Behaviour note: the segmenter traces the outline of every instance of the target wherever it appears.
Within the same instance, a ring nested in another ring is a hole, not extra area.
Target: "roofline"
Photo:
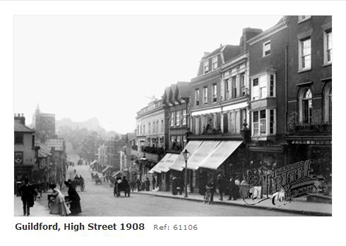
[[[286,28],[287,27],[287,23],[286,20],[281,21],[283,22],[278,23],[272,27],[259,34],[246,42],[247,43],[250,45],[252,45],[274,34]]]

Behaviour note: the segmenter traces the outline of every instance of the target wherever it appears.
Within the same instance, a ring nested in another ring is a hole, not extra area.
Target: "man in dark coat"
[[[210,203],[213,203],[213,198],[215,190],[215,186],[214,181],[213,179],[209,179],[211,180],[207,183],[206,188],[209,188],[210,190]]]
[[[29,184],[28,179],[25,179],[24,183],[20,189],[21,193],[21,198],[23,205],[23,214],[29,216],[30,214],[30,207],[33,207],[34,205],[34,200],[35,192],[32,186]]]
[[[223,174],[219,174],[217,178],[217,186],[219,190],[220,196],[219,200],[223,201],[223,194],[225,193],[226,187],[227,186],[225,176],[224,178]]]
[[[229,199],[227,200],[236,200],[237,196],[236,193],[237,195],[237,185],[235,183],[235,177],[231,177],[229,183]]]

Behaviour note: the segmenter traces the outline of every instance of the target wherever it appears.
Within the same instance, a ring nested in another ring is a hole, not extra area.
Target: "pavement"
[[[302,200],[288,201],[282,201],[282,202],[275,200],[273,205],[272,197],[264,197],[260,199],[239,199],[232,201],[227,200],[228,196],[224,196],[223,202],[219,200],[219,195],[214,193],[214,204],[219,204],[231,206],[239,206],[270,210],[275,210],[290,213],[313,216],[332,216],[332,204],[323,203],[307,202]],[[181,199],[198,202],[203,202],[203,196],[199,194],[193,193],[189,193],[186,199],[184,193],[181,195],[174,195],[170,192],[160,191],[143,191],[137,192],[135,191],[136,194],[150,195],[169,198],[176,199]]]
[[[59,215],[56,215],[50,214],[50,211],[47,203],[47,206],[45,206],[41,204],[37,201],[35,201],[34,205],[31,209],[30,207],[30,217],[59,217]],[[14,216],[23,216],[23,207],[21,199],[21,197],[15,195],[14,198]],[[46,196],[47,194],[48,193],[43,193],[43,196]],[[28,217],[28,216],[26,216],[24,217]]]
[[[240,206],[245,207],[280,211],[288,213],[292,213],[304,215],[315,216],[332,216],[332,204],[320,203],[308,202],[300,200],[292,201],[291,202],[287,201],[280,202],[276,200],[274,205],[271,197],[265,197],[261,199],[254,199],[256,200],[248,199],[240,199],[233,201],[227,200],[228,196],[225,196],[223,201],[219,201],[219,195],[215,193],[214,198],[214,204],[218,204],[232,206]],[[172,199],[182,199],[194,202],[203,202],[203,196],[199,194],[193,193],[189,193],[186,199],[184,193],[181,195],[174,195],[170,192],[160,191],[139,191],[141,192],[134,191],[135,194],[149,195],[167,198]],[[36,201],[30,212],[30,216],[37,217],[59,217],[59,215],[54,215],[49,213],[48,204],[46,206],[40,202]],[[21,198],[18,196],[14,196],[14,216],[23,216],[23,210]],[[44,200],[44,196],[47,196],[47,192],[42,194]]]

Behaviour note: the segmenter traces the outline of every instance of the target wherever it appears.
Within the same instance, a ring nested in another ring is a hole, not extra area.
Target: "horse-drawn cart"
[[[126,198],[126,196],[130,197],[130,190],[131,192],[130,186],[127,181],[125,181],[121,179],[117,179],[115,182],[114,187],[114,196],[119,197],[121,192],[123,191],[125,196]]]

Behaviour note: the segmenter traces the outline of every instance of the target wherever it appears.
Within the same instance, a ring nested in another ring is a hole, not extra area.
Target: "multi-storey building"
[[[269,168],[274,164],[278,167],[285,164],[284,152],[285,120],[286,111],[285,108],[285,101],[286,68],[287,64],[285,60],[286,56],[287,34],[287,26],[286,19],[282,18],[277,24],[248,41],[249,47],[250,77],[250,114],[251,122],[249,126],[251,130],[251,143],[249,143],[250,159],[253,167],[261,166],[263,165]]]
[[[48,169],[49,177],[49,179],[48,177],[50,183],[62,183],[66,180],[67,160],[66,147],[66,143],[64,139],[60,138],[50,138],[52,139],[47,139],[45,143],[46,146],[51,149],[50,154],[51,152],[51,162]]]
[[[121,137],[113,137],[110,139],[104,142],[98,149],[98,162],[94,164],[96,170],[103,173],[108,172],[110,172],[110,168],[111,169],[115,172],[120,171],[121,169],[121,152],[123,148],[126,144],[125,137],[123,136]]]
[[[287,135],[286,139],[288,144],[287,149],[288,163],[293,163],[310,159],[312,161],[310,173],[324,181],[323,194],[331,197],[332,163],[332,60],[333,56],[332,33],[332,16],[287,16],[288,28],[288,43],[287,58],[288,62],[287,73],[287,123],[286,127]]]
[[[205,184],[214,176],[221,171],[228,177],[239,173],[240,160],[242,155],[242,150],[237,150],[243,141],[242,131],[243,122],[248,120],[249,105],[248,60],[247,46],[246,41],[262,31],[258,29],[246,28],[243,32],[239,45],[226,45],[221,47],[210,53],[206,53],[201,60],[198,75],[191,80],[190,121],[190,127],[191,131],[188,138],[189,142],[186,148],[190,153],[190,157],[187,162],[189,186],[192,192],[196,187],[200,193],[204,193]],[[184,160],[180,156],[171,168],[180,171],[184,169]]]
[[[251,97],[251,141],[248,146],[250,153],[250,162],[253,167],[262,167],[266,170],[274,170],[273,176],[277,175],[276,170],[288,165],[293,168],[290,164],[312,160],[308,172],[310,177],[317,178],[331,184],[331,132],[332,44],[332,21],[330,16],[285,16],[275,25],[249,41]],[[269,192],[272,185],[268,182],[262,182],[263,192]],[[293,183],[297,178],[290,177],[289,180],[283,181],[287,186],[289,182]],[[327,188],[324,193],[328,193]]]
[[[168,144],[166,150],[166,155],[161,160],[150,172],[156,174],[156,185],[159,189],[169,191],[172,177],[173,176],[181,175],[177,173],[173,174],[174,170],[169,169],[185,146],[187,145],[186,134],[189,130],[188,115],[188,106],[190,95],[190,87],[189,82],[178,82],[166,88],[162,100],[166,110],[166,128],[168,139]]]
[[[32,179],[32,174],[36,167],[35,168],[37,153],[35,147],[35,131],[31,129],[25,125],[25,117],[19,114],[14,116],[14,170],[15,180],[18,181],[22,180],[25,178]]]
[[[39,108],[39,106],[38,105],[33,116],[32,124],[35,131],[36,138],[44,144],[47,139],[54,138],[56,134],[55,131],[55,116],[54,114],[42,113]]]
[[[137,114],[136,120],[137,120],[136,138],[137,154],[139,162],[139,179],[143,181],[150,176],[148,172],[151,168],[157,164],[159,160],[163,157],[165,148],[166,148],[168,142],[168,138],[165,129],[165,123],[166,115],[164,107],[162,100],[154,100],[145,107],[140,110]]]

